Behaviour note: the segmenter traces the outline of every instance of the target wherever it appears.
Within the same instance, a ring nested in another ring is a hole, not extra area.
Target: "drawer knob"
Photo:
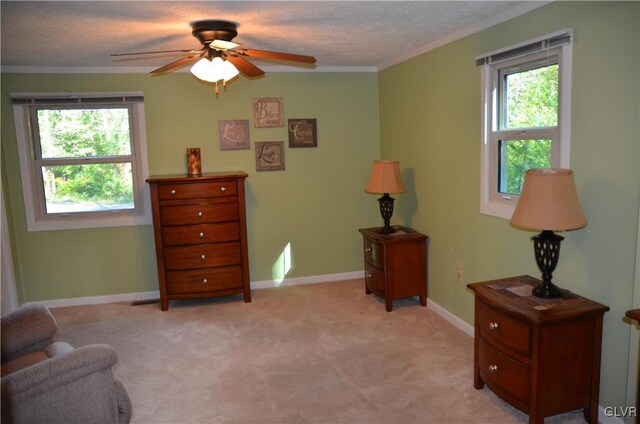
[[[203,284],[207,284],[208,283],[208,279],[206,278],[203,279]]]
[[[174,189],[170,191],[171,196],[172,195],[175,195],[176,194],[176,190]]]
[[[201,260],[205,260],[206,258],[205,254],[202,254],[200,258]]]
[[[499,324],[496,322],[493,322],[489,323],[489,328],[492,330],[497,330],[499,328]]]
[[[369,253],[370,252],[372,252],[372,248],[368,247],[364,250]]]
[[[203,214],[202,212],[198,212],[198,218],[200,218],[204,215]]]
[[[204,232],[200,232],[199,234],[199,238],[202,239],[204,238]]]
[[[496,365],[489,365],[489,372],[494,373],[498,371],[498,366]]]
[[[224,192],[226,191],[226,187],[221,187],[221,191]]]
[[[369,273],[367,275],[366,273],[366,278],[369,279],[373,276],[371,275],[373,274]]]

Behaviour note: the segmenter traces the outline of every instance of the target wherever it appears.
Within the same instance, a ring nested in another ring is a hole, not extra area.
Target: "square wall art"
[[[220,150],[229,150],[250,149],[249,120],[219,120],[219,130]]]

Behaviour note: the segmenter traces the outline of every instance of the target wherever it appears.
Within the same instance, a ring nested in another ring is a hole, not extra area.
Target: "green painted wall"
[[[399,160],[409,186],[408,192],[398,196],[396,222],[417,227],[431,237],[429,297],[468,323],[473,323],[473,297],[465,283],[523,274],[539,275],[528,233],[511,228],[508,221],[480,214],[480,70],[473,65],[475,56],[565,28],[574,29],[573,64],[573,104],[571,162],[581,203],[589,223],[585,229],[566,233],[554,279],[560,286],[610,306],[611,311],[605,315],[602,368],[601,406],[622,406],[625,402],[630,325],[623,321],[624,312],[632,307],[639,195],[640,137],[638,122],[640,115],[640,2],[558,2],[442,47],[380,72],[381,158]],[[455,280],[457,264],[464,268],[464,283]]]
[[[262,79],[250,81],[240,77],[216,98],[213,89],[197,81],[188,72],[162,76],[111,74],[38,75],[28,74],[2,74],[2,177],[12,235],[19,302],[127,293],[158,290],[152,226],[27,233],[12,112],[9,92],[144,91],[150,174],[186,173],[185,148],[201,147],[203,171],[241,170],[250,174],[246,182],[248,231],[251,281],[264,281],[283,276],[276,264],[284,248],[290,244],[292,267],[286,277],[301,277],[362,270],[361,239],[358,228],[377,225],[379,220],[375,198],[363,192],[372,163],[379,155],[377,74],[373,73],[269,73]],[[318,148],[285,149],[286,171],[256,172],[253,142],[258,141],[284,141],[288,147],[286,128],[251,129],[251,150],[219,151],[218,119],[250,119],[253,97],[283,97],[285,118],[316,118],[318,123]]]

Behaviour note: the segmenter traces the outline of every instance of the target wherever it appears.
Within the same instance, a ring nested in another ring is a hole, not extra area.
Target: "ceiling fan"
[[[218,82],[222,80],[223,84],[241,72],[248,77],[260,77],[265,72],[250,62],[245,58],[261,58],[297,62],[305,64],[313,64],[317,61],[313,56],[276,52],[272,51],[240,48],[240,44],[233,42],[233,38],[237,36],[237,24],[233,22],[224,20],[199,20],[191,23],[192,35],[199,40],[202,45],[201,49],[170,50],[111,54],[111,56],[124,56],[169,53],[186,53],[187,55],[152,71],[151,74],[163,74],[200,59],[192,68],[191,72],[199,78],[215,84],[216,94],[218,90]]]

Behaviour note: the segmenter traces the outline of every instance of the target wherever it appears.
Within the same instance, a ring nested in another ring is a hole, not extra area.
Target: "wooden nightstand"
[[[546,299],[531,296],[531,289],[541,281],[529,276],[520,276],[467,285],[475,294],[474,387],[481,390],[486,384],[492,391],[515,407],[529,414],[530,423],[543,423],[546,416],[582,409],[586,420],[592,424],[598,421],[599,382],[603,315],[610,308],[565,290],[560,298]]]
[[[428,237],[409,228],[395,226],[396,233],[390,234],[384,234],[380,232],[380,228],[368,228],[358,230],[363,234],[364,250],[365,280],[365,290],[367,294],[373,293],[385,299],[385,305],[388,312],[392,311],[394,299],[415,296],[419,296],[421,305],[426,307],[428,271],[427,266]]]

